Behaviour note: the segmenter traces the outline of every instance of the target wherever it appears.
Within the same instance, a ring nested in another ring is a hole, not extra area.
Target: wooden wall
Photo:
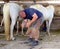
[[[54,5],[55,9],[55,13],[53,21],[51,25],[51,29],[53,30],[57,30],[60,29],[60,5]],[[1,23],[2,16],[0,16],[0,21]],[[26,6],[28,4],[24,4],[26,8]],[[46,5],[48,4],[43,4]],[[23,0],[23,1],[24,1],[25,0]]]

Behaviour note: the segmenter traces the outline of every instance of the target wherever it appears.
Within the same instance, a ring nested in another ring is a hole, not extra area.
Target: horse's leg
[[[4,21],[4,17],[1,22],[1,25],[0,26],[2,26]]]
[[[25,27],[22,27],[22,33],[20,34],[24,35],[23,28]]]
[[[16,35],[18,35],[19,23],[19,21],[17,21],[17,30]]]
[[[10,37],[13,41],[15,38],[13,36],[13,30],[17,19],[20,9],[19,11],[19,7],[16,6],[18,5],[11,5],[10,8],[10,15],[12,23],[11,21],[11,25],[10,32]]]
[[[50,27],[52,20],[53,19],[49,19],[49,21],[46,21],[47,30],[49,37],[50,35]]]
[[[24,31],[23,30],[25,24],[23,20],[21,27],[22,25],[22,33],[20,34],[24,35]]]
[[[13,12],[15,11],[11,9],[10,12],[11,21],[10,32],[10,39],[13,40],[15,39],[13,35],[13,32],[14,28],[17,18],[18,17],[16,12]]]
[[[13,40],[15,39],[13,35],[13,31],[16,21],[16,19],[12,19],[10,31],[11,31],[10,34],[10,39]]]
[[[50,28],[49,21],[46,20],[46,22],[47,32],[50,38],[50,31],[49,33]]]

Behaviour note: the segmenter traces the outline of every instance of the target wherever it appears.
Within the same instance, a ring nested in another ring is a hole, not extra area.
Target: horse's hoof
[[[10,39],[12,40],[16,40],[16,38],[14,37],[12,38]]]

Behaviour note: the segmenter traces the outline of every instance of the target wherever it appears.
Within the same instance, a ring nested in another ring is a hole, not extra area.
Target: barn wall
[[[59,24],[60,20],[60,5],[54,5],[55,9],[55,15],[53,21],[51,25],[51,29],[53,30],[57,30],[60,29],[60,22]],[[0,17],[0,23],[2,19],[2,16],[1,16]],[[24,4],[24,7],[27,7],[27,4]],[[1,11],[0,16],[2,12],[1,8],[0,10]],[[48,4],[43,4],[44,6]],[[28,1],[26,0],[21,0],[24,1]],[[31,1],[33,0],[29,0]],[[16,0],[14,0],[14,1],[15,1]],[[37,1],[38,1],[39,0],[37,0]],[[2,5],[2,7],[3,7],[3,6]]]

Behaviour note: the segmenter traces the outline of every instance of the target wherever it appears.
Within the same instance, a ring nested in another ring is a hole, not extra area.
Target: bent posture
[[[30,21],[28,23],[26,23],[26,27],[29,28],[26,34],[29,34],[29,39],[28,40],[29,42],[32,42],[32,44],[31,45],[35,46],[38,45],[38,39],[39,39],[39,28],[40,28],[40,26],[42,25],[43,22],[44,22],[44,20],[46,20],[49,21],[49,23],[47,22],[47,28],[48,28],[48,30],[47,31],[49,32],[49,28],[52,21],[52,19],[54,14],[54,7],[53,6],[44,7],[41,5],[38,4],[37,5],[32,5],[32,6],[30,6],[30,8],[28,8],[20,12],[20,15],[23,19],[30,19]],[[30,27],[30,28],[29,27]],[[49,34],[50,35],[50,34]]]

